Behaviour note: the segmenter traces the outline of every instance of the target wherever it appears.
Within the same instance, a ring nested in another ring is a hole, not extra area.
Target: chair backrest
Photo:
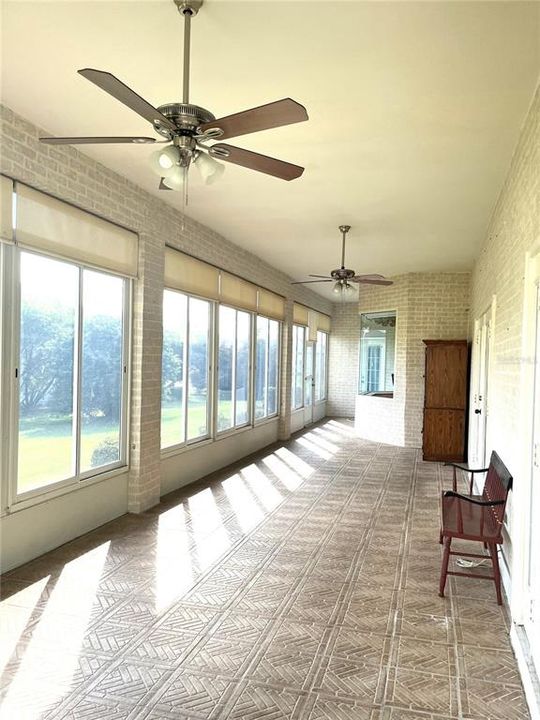
[[[491,457],[483,492],[483,496],[485,500],[494,501],[503,500],[504,504],[491,507],[499,524],[503,524],[506,503],[508,494],[512,488],[513,478],[497,453],[493,450]]]

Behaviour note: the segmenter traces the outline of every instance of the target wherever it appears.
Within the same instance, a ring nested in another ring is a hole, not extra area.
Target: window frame
[[[306,357],[307,327],[293,322],[292,327],[293,337],[292,342],[291,385],[291,413],[305,409],[305,373]],[[297,329],[301,329],[303,341],[302,344],[302,368],[301,391],[301,405],[295,406],[296,391],[296,365],[298,345],[297,333]]]
[[[281,353],[282,351],[282,323],[278,319],[269,317],[259,312],[255,317],[252,348],[253,368],[252,415],[253,423],[253,427],[265,423],[280,416],[281,365],[282,359]],[[276,382],[276,411],[270,414],[267,413],[268,403],[268,393],[266,393],[265,414],[257,419],[255,409],[256,403],[255,388],[257,369],[257,323],[259,317],[266,319],[268,323],[266,339],[266,346],[265,363],[266,367],[265,380],[265,387],[268,388],[270,347],[270,323],[275,322],[278,326],[277,355]]]
[[[379,390],[370,392],[362,390],[362,371],[365,364],[365,359],[363,362],[363,353],[364,343],[362,335],[362,318],[365,316],[376,315],[383,316],[394,316],[395,320],[395,328],[393,348],[393,360],[394,364],[393,373],[395,379],[396,373],[396,367],[397,347],[398,337],[397,332],[399,317],[397,309],[387,309],[383,310],[375,310],[364,313],[360,313],[359,318],[360,322],[358,350],[358,371],[357,394],[361,396],[382,398],[387,399],[393,399],[395,396],[395,380],[394,385],[391,391]],[[385,337],[384,360],[386,367],[386,357],[388,348]],[[382,374],[386,376],[386,371]]]
[[[97,481],[109,475],[129,471],[129,414],[131,383],[132,309],[133,282],[131,278],[103,269],[33,249],[11,246],[8,251],[4,248],[4,270],[6,310],[9,342],[5,341],[7,347],[11,346],[11,351],[4,354],[6,365],[5,387],[9,405],[7,425],[7,470],[8,486],[7,509],[21,505],[26,506],[36,499],[53,496],[82,487],[90,481]],[[74,437],[75,472],[70,477],[22,492],[18,489],[18,460],[20,405],[21,278],[21,256],[22,252],[47,259],[62,262],[78,269],[78,299],[75,330],[74,369],[73,377],[74,395],[73,401],[75,426]],[[83,344],[83,277],[84,269],[121,279],[123,283],[123,289],[121,361],[122,371],[119,428],[119,460],[81,473],[80,468],[82,376],[81,363]]]
[[[329,353],[329,333],[321,330],[317,330],[317,337],[315,353],[315,380],[316,384],[315,389],[315,404],[326,402],[328,398],[328,375]],[[318,339],[320,335],[325,335],[325,348],[323,368],[324,368],[324,380],[322,397],[318,397],[319,386],[317,381],[320,363],[319,364],[317,354],[318,356],[319,341]]]
[[[215,331],[216,302],[204,297],[182,291],[175,288],[163,286],[163,298],[166,292],[172,292],[186,297],[186,332],[183,356],[183,376],[184,388],[182,402],[184,425],[184,441],[163,447],[160,441],[160,455],[165,456],[179,452],[198,444],[213,440],[213,414],[214,380],[213,373],[214,361]],[[208,303],[209,309],[208,315],[209,319],[207,337],[207,361],[206,365],[208,382],[208,391],[206,409],[207,433],[196,438],[188,439],[188,421],[189,382],[185,383],[189,370],[189,362],[190,302],[191,298]],[[160,388],[160,437],[161,433],[161,386]],[[163,337],[161,350],[163,354]]]
[[[255,331],[254,312],[225,303],[218,302],[215,317],[215,351],[214,360],[215,364],[213,409],[214,413],[213,434],[212,439],[216,440],[246,429],[254,427],[254,360],[253,347]],[[231,389],[232,409],[231,416],[234,422],[230,427],[220,430],[218,429],[219,409],[219,327],[220,323],[219,310],[222,306],[235,311],[235,325],[233,351]],[[246,313],[249,317],[249,328],[250,336],[248,346],[249,352],[248,375],[248,398],[247,402],[248,418],[246,422],[241,424],[236,424],[236,364],[238,344],[238,312]]]

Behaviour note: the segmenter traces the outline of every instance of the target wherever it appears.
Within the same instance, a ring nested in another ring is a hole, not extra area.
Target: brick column
[[[133,303],[132,367],[130,453],[131,465],[128,490],[128,512],[141,513],[159,502],[161,477],[160,466],[160,431],[162,312],[164,257],[164,244],[151,235],[145,234],[140,236],[139,257],[139,278],[135,285]]]

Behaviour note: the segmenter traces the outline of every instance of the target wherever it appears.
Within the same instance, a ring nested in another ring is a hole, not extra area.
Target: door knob
[[[475,409],[474,412],[476,414],[481,414],[482,410],[481,412],[481,409]]]

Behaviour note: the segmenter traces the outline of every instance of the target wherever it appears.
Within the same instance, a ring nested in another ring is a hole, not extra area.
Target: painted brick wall
[[[182,216],[179,211],[71,147],[56,147],[39,144],[38,137],[47,133],[4,107],[0,107],[2,149],[0,167],[2,173],[134,230],[140,235],[139,256],[140,276],[134,287],[131,430],[131,473],[129,487],[129,510],[137,512],[158,502],[160,491],[160,394],[164,247],[166,243],[253,281],[278,293],[326,313],[331,313],[331,304],[303,286],[291,286],[289,277],[205,226],[186,217],[182,228]],[[286,399],[290,393],[290,374],[284,365],[282,377],[282,396],[285,412],[289,411]],[[288,418],[283,417],[279,431],[284,438],[287,434]]]
[[[357,303],[334,303],[332,314],[332,329],[329,346],[329,380],[327,410],[327,414],[332,416],[353,418],[354,414],[356,390],[358,382],[358,353],[359,319]]]
[[[505,553],[512,572],[512,543],[526,540],[521,535],[526,522],[516,522],[516,511],[522,520],[526,517],[528,498],[522,494],[529,481],[531,458],[526,446],[532,430],[531,423],[524,415],[531,404],[531,389],[523,384],[524,377],[532,371],[532,359],[523,354],[523,347],[531,331],[524,321],[525,275],[527,254],[533,255],[540,250],[540,86],[533,100],[511,163],[508,175],[495,207],[481,252],[475,264],[472,280],[471,325],[494,303],[495,311],[489,374],[487,437],[488,450],[497,449],[514,475],[514,491],[511,495],[507,515],[507,525],[512,542],[505,542]]]
[[[334,306],[330,359],[330,393],[329,414],[350,416],[354,412],[356,430],[361,437],[397,445],[420,447],[422,443],[421,433],[424,391],[424,350],[423,339],[436,339],[467,338],[470,297],[470,273],[412,273],[392,278],[394,283],[391,287],[367,286],[360,288],[359,302]],[[387,311],[397,312],[396,333],[395,379],[394,395],[392,399],[357,395],[359,360],[360,313]]]

